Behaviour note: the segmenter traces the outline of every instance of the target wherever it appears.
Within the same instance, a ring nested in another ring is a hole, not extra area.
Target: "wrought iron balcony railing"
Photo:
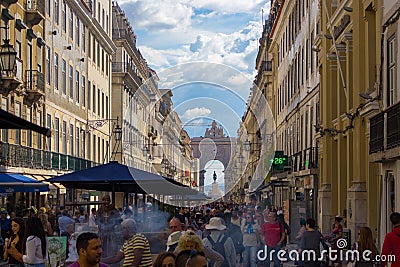
[[[85,159],[63,154],[19,145],[0,142],[0,165],[12,167],[21,167],[37,169],[44,169],[66,171],[76,171],[89,168],[98,165],[95,163]]]
[[[117,72],[128,73],[132,78],[138,85],[139,86],[143,83],[141,78],[138,76],[133,67],[129,64],[125,62],[113,62],[112,65],[112,72]]]
[[[271,72],[272,70],[272,61],[262,61],[260,67],[258,71],[256,82],[257,86],[260,86],[260,82],[263,74],[265,72]]]
[[[316,168],[318,167],[318,151],[317,147],[311,147],[296,153],[291,156],[292,164],[292,171],[296,172],[298,171]]]
[[[400,127],[400,103],[398,103],[385,110],[370,119],[370,143],[369,152],[370,154],[385,150],[386,149],[391,149],[400,146],[400,133],[399,129]],[[386,127],[386,132],[384,131]]]
[[[39,101],[44,95],[45,85],[44,78],[44,74],[36,70],[27,70],[26,73],[26,93],[24,101],[26,105],[30,106],[34,103]]]

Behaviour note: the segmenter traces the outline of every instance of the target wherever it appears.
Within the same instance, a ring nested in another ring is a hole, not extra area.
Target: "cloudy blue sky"
[[[174,95],[173,99],[175,111],[179,114],[183,124],[192,123],[185,128],[191,137],[204,135],[205,127],[194,127],[195,123],[209,124],[212,120],[216,120],[224,129],[227,136],[235,136],[241,119],[245,111],[250,88],[256,74],[255,67],[255,62],[262,30],[262,22],[269,10],[271,0],[119,0],[118,3],[124,11],[130,22],[137,36],[137,46],[148,63],[157,73],[160,78],[159,87],[172,89]],[[209,166],[212,170],[206,172],[206,184],[212,182],[212,172],[216,169],[219,179],[223,177],[221,164],[217,162]]]
[[[204,76],[187,78],[200,71],[195,64],[191,68],[183,67],[184,71],[183,78],[173,84],[160,82],[160,87],[172,88],[174,96],[173,100],[176,110],[184,122],[205,122],[204,117],[217,120],[228,131],[227,135],[235,136],[239,121],[245,110],[250,87],[256,73],[254,67],[262,30],[262,16],[268,13],[271,0],[159,0],[155,1],[143,0],[119,0],[118,2],[128,18],[137,36],[137,45],[149,65],[157,72],[161,79],[170,80],[178,65],[187,63],[200,62],[211,63],[213,67],[204,66],[201,71]],[[192,126],[187,128],[191,135],[200,133],[204,135],[204,130]],[[215,75],[221,72],[225,75]],[[168,72],[169,67],[173,69]]]

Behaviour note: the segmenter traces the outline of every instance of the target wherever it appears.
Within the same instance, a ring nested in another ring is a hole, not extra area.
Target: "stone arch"
[[[204,179],[205,167],[206,163],[212,160],[216,160],[220,161],[223,165],[225,170],[227,169],[231,158],[232,146],[235,142],[236,138],[229,137],[225,136],[224,132],[222,127],[218,127],[216,122],[214,120],[210,128],[207,128],[205,132],[205,136],[195,137],[191,138],[191,145],[193,152],[193,157],[200,159],[199,174],[199,187],[202,188],[204,187]]]

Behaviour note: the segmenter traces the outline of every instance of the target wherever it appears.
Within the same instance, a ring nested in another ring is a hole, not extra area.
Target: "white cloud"
[[[170,0],[147,1],[139,0],[126,0],[124,1],[120,1],[121,6],[129,18],[130,17],[135,19],[132,22],[137,28],[144,29],[150,32],[167,31],[171,30],[175,31],[179,30],[185,32],[191,24],[191,18],[193,14],[193,8],[180,1]]]
[[[196,107],[196,108],[186,110],[182,116],[181,114],[181,118],[184,119],[190,120],[197,117],[201,117],[206,116],[210,114],[211,114],[211,110],[208,109],[204,107],[199,107],[201,108]]]
[[[186,0],[189,4],[196,8],[203,8],[208,9],[227,14],[234,14],[239,12],[246,13],[255,13],[259,9],[261,5],[267,1],[263,0],[245,0],[247,1],[239,0]]]

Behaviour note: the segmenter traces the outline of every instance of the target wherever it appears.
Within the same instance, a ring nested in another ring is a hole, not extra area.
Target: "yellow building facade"
[[[346,216],[347,223],[346,227],[353,233],[351,241],[355,241],[357,231],[360,227],[369,226],[374,233],[378,226],[379,188],[379,174],[377,164],[370,163],[368,158],[369,138],[369,122],[368,117],[376,111],[376,106],[368,105],[370,101],[363,98],[363,96],[376,94],[380,85],[380,43],[382,8],[382,1],[319,1],[321,12],[319,23],[321,30],[314,42],[318,50],[318,66],[321,77],[320,82],[320,104],[321,122],[317,127],[320,153],[318,213],[318,218],[324,233],[330,232],[334,217],[338,214]]]

